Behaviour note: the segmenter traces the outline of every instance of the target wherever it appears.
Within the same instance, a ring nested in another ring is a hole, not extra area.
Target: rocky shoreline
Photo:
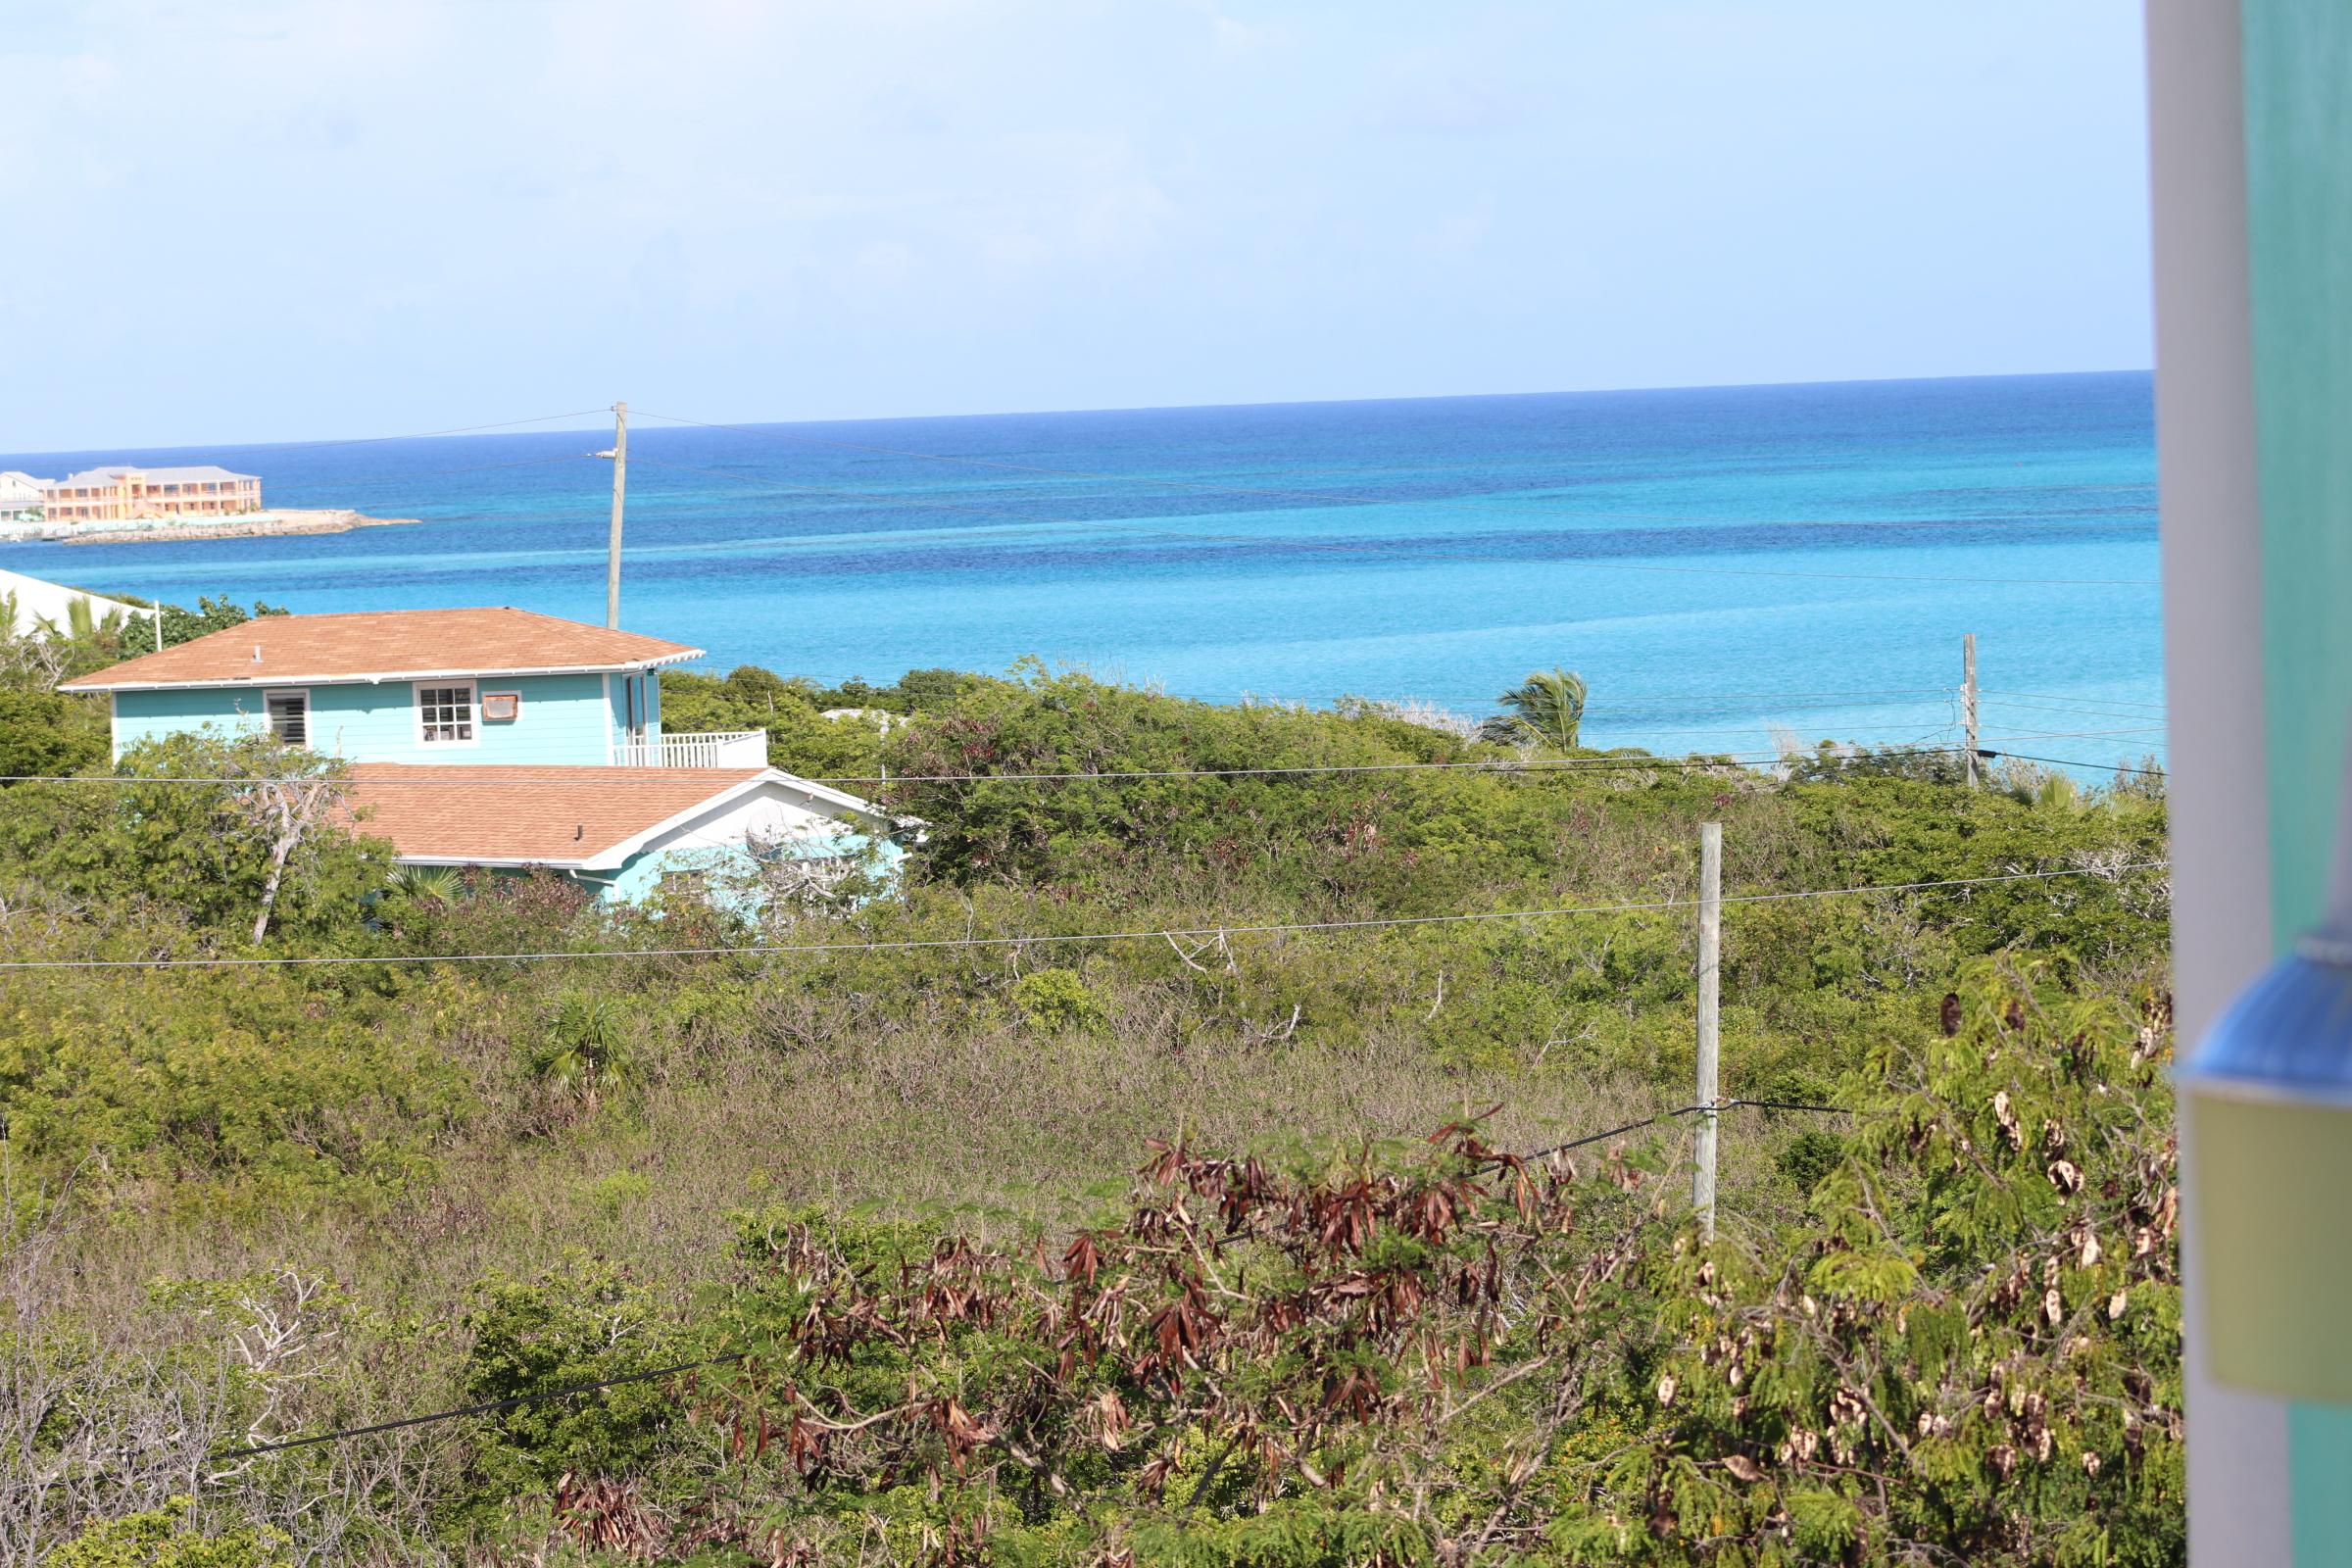
[[[82,545],[319,534],[341,532],[356,528],[416,523],[419,518],[377,517],[345,509],[304,509],[240,514],[200,521],[156,518],[74,524],[28,524],[0,531],[0,537]]]

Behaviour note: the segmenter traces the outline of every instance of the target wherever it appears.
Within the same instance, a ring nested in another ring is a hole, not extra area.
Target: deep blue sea
[[[1591,682],[1588,743],[1764,755],[1790,738],[1924,743],[1953,738],[1963,632],[1978,634],[1985,745],[2100,764],[2164,750],[2150,376],[2123,373],[1509,396],[707,427],[632,413],[622,621],[710,650],[711,668],[749,662],[830,680],[939,665],[998,671],[1026,655],[1210,700],[1420,699],[1477,715],[1531,669],[1566,665]],[[305,537],[89,546],[0,544],[0,566],[77,585],[192,603],[200,593],[318,611],[503,604],[601,621],[610,484],[609,424],[431,438],[0,456],[0,466],[53,476],[101,462],[216,463],[262,476],[268,501],[423,518],[421,525]]]

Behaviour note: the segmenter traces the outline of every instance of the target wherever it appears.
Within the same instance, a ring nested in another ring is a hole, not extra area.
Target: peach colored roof
[[[702,651],[682,644],[509,608],[486,608],[265,616],[63,683],[62,690],[91,692],[129,688],[266,685],[319,681],[634,669],[700,657]]]
[[[359,832],[389,841],[402,858],[579,865],[743,784],[773,774],[766,768],[659,768],[364,763],[350,767],[350,805],[360,812]]]

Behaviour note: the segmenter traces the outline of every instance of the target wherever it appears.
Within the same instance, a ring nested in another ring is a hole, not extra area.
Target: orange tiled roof
[[[361,813],[359,832],[389,841],[400,858],[476,862],[524,862],[570,866],[594,863],[610,850],[728,791],[771,772],[764,768],[661,768],[360,763],[348,769],[350,806]]]
[[[314,681],[469,675],[500,676],[538,672],[634,669],[700,657],[702,650],[661,639],[506,607],[275,616],[259,618],[63,683],[61,690],[94,692],[126,688],[280,684]]]

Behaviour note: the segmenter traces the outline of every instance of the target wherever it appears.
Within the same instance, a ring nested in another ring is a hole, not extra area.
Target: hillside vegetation
[[[251,749],[194,740],[104,762],[105,723],[52,685],[109,653],[102,632],[8,666],[11,751],[122,780],[0,788],[0,950],[23,968],[0,972],[0,1555],[19,1562],[761,1564],[2175,1563],[2183,1546],[2161,781],[2072,793],[2018,774],[1970,793],[1940,758],[1815,756],[1780,771],[1486,739],[1367,703],[1329,711],[1193,704],[1035,666],[828,690],[754,669],[663,681],[673,729],[766,728],[779,766],[845,780],[929,824],[894,890],[860,901],[782,902],[755,927],[692,902],[606,914],[559,879],[397,877],[366,834],[318,833],[295,853],[267,936],[251,934],[268,865],[251,785]],[[1724,1092],[1848,1110],[1727,1112],[1719,1240],[1702,1247],[1688,1215],[1687,1116],[1549,1155],[1548,1147],[1690,1104],[1697,828],[1725,824]],[[689,1364],[696,1370],[276,1454],[210,1458],[245,1446]],[[258,957],[336,962],[121,968],[121,960]],[[1909,891],[1749,903],[1752,896],[1894,885]],[[1102,777],[1306,766],[1365,772]]]

